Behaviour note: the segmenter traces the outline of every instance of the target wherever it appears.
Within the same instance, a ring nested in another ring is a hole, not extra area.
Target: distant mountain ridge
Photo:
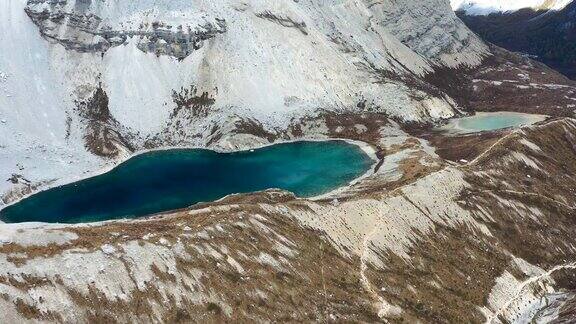
[[[571,1],[552,3],[546,2],[547,6],[536,9],[527,7],[513,12],[497,12],[486,15],[477,15],[478,11],[464,9],[457,11],[458,16],[475,32],[488,41],[512,51],[525,53],[559,71],[572,79],[576,78],[576,3]],[[547,10],[540,8],[562,8],[559,10],[553,9]],[[455,8],[465,8],[456,6]]]
[[[451,6],[456,11],[462,11],[469,15],[486,15],[494,13],[508,13],[524,9],[530,9],[536,11],[560,11],[574,1],[572,0],[509,0],[505,1],[497,0],[451,0]]]

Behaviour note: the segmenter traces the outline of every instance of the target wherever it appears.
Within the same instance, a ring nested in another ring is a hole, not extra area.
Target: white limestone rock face
[[[377,14],[375,17],[381,25],[388,29],[394,36],[409,47],[415,52],[430,61],[434,65],[456,68],[462,66],[478,66],[488,51],[486,45],[469,30],[454,14],[450,14],[450,4],[444,0],[412,1],[404,1],[384,0],[374,2],[372,9]]]
[[[0,179],[8,179],[14,174],[25,178],[17,184],[0,180],[0,194],[27,184],[57,183],[62,180],[86,176],[87,170],[100,170],[110,164],[109,158],[123,159],[132,152],[150,146],[219,146],[211,138],[213,129],[228,129],[229,120],[249,120],[267,130],[285,129],[289,123],[322,111],[339,112],[365,110],[378,111],[405,121],[426,121],[453,116],[457,105],[447,96],[408,84],[406,80],[418,79],[440,67],[475,66],[489,51],[456,17],[446,0],[415,1],[265,0],[156,0],[114,1],[92,0],[7,0],[0,3],[0,63]],[[314,130],[309,130],[307,136],[314,136]]]

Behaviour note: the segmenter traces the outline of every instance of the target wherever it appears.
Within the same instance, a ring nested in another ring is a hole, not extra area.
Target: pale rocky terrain
[[[285,140],[343,138],[364,142],[378,152],[373,174],[353,185],[318,199],[300,199],[287,192],[274,190],[226,197],[219,201],[141,219],[77,225],[37,224],[0,224],[0,313],[6,322],[140,322],[303,321],[465,323],[509,323],[569,321],[575,308],[576,127],[576,84],[541,64],[482,42],[459,21],[445,0],[409,1],[263,1],[103,1],[9,0],[0,2],[0,28],[12,32],[0,33],[0,181],[1,205],[13,202],[25,194],[106,170],[140,150],[167,147],[206,147],[226,151],[257,147]],[[450,137],[433,129],[445,119],[477,111],[503,110],[544,114],[552,117],[529,128]]]
[[[574,240],[576,120],[558,119],[514,131],[506,131],[467,163],[455,163],[438,156],[428,142],[400,132],[379,142],[389,153],[377,172],[345,191],[319,200],[300,200],[286,192],[274,191],[234,196],[216,202],[140,220],[69,226],[34,224],[1,226],[0,309],[7,321],[42,320],[61,322],[95,321],[120,322],[147,322],[253,320],[437,322],[524,322],[545,310],[556,320],[571,299],[576,261]],[[383,125],[379,131],[388,133],[392,125]]]
[[[458,106],[451,98],[422,79],[437,67],[477,66],[489,54],[488,47],[464,26],[450,9],[449,3],[439,0],[399,3],[392,1],[274,1],[252,0],[185,1],[173,0],[103,1],[7,0],[0,3],[0,29],[8,31],[0,35],[0,145],[0,178],[10,178],[14,173],[25,179],[16,184],[0,182],[0,192],[5,194],[20,187],[62,183],[106,167],[141,149],[170,146],[196,146],[227,150],[259,146],[272,140],[268,134],[284,133],[283,137],[297,137],[289,132],[290,126],[301,124],[300,119],[330,113],[374,111],[405,121],[431,121],[458,115]],[[315,129],[304,135],[315,136]]]

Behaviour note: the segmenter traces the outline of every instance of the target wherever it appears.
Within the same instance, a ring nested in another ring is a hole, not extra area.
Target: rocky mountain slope
[[[325,132],[327,119],[345,113],[378,112],[402,123],[428,123],[476,109],[470,97],[478,71],[499,69],[498,78],[519,80],[518,71],[533,64],[504,56],[496,49],[491,49],[466,28],[444,0],[408,1],[400,3],[393,1],[251,1],[221,0],[208,3],[195,1],[133,1],[129,3],[102,1],[7,0],[0,3],[0,25],[5,32],[0,37],[0,173],[0,190],[4,204],[33,190],[67,182],[110,167],[137,151],[167,146],[206,147],[222,150],[256,147],[275,141],[321,136]],[[571,115],[571,88],[565,88],[563,96],[557,96],[554,115]],[[536,73],[546,73],[548,85],[574,85],[540,66],[531,68]],[[492,96],[474,101],[488,101],[491,110],[510,105]],[[541,106],[528,101],[521,105],[529,110],[538,110]],[[303,120],[318,119],[317,125],[305,129]],[[547,87],[529,91],[549,93]]]
[[[563,73],[572,79],[576,78],[576,3],[571,1],[564,1],[562,5],[549,3],[545,6],[538,6],[534,7],[526,6],[512,12],[498,12],[487,15],[479,15],[474,11],[461,6],[457,8],[459,17],[474,31],[484,39],[506,49],[531,55],[531,57],[544,63]]]
[[[76,175],[102,167],[105,162],[100,157],[121,159],[136,150],[165,146],[208,146],[225,150],[257,146],[269,142],[262,134],[285,132],[302,118],[326,112],[377,111],[405,121],[428,121],[452,116],[458,112],[455,103],[443,93],[411,85],[438,67],[476,66],[488,53],[487,47],[464,26],[449,9],[449,4],[439,0],[399,5],[388,1],[368,3],[361,1],[210,1],[102,1],[9,0],[1,3],[0,11],[1,28],[10,32],[1,34],[0,81],[0,136],[4,154],[0,159],[1,179],[17,174],[35,184],[61,179],[64,167]],[[5,192],[8,188],[3,181],[0,189]]]
[[[53,224],[0,224],[0,312],[8,322],[70,322],[311,321],[523,323],[530,319],[569,321],[576,300],[574,222],[576,177],[576,84],[542,64],[481,41],[453,14],[448,1],[230,0],[202,1],[0,0],[0,37],[0,204],[7,204],[31,192],[100,172],[141,150],[173,146],[233,150],[289,140],[312,138],[346,138],[364,142],[376,149],[379,160],[371,176],[330,196],[301,200],[289,193],[275,190],[227,197],[219,201],[140,219],[68,226]],[[448,137],[431,127],[447,118],[472,112],[503,110],[548,114],[550,119],[526,128]]]
[[[482,137],[467,137],[467,142],[479,151],[464,165],[447,161],[422,140],[400,132],[379,142],[389,152],[382,166],[374,175],[335,197],[313,201],[297,199],[287,192],[274,191],[229,197],[221,201],[137,221],[72,226],[52,225],[1,226],[3,243],[0,247],[0,309],[6,320],[71,322],[101,320],[112,322],[151,321],[155,322],[239,320],[246,321],[299,321],[484,322],[523,323],[546,314],[559,321],[574,303],[575,243],[576,127],[575,119],[557,119],[524,129],[502,133],[487,144]],[[435,145],[438,152],[460,153],[442,140]],[[396,128],[393,123],[382,125],[379,130],[389,132]]]

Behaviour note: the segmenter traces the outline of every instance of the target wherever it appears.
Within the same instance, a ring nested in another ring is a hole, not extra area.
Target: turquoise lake
[[[450,120],[448,124],[442,128],[452,133],[471,133],[485,131],[490,131],[508,128],[514,128],[532,124],[544,120],[547,116],[512,112],[479,112],[474,115]]]
[[[202,202],[210,202],[234,193],[244,193],[276,188],[288,190],[300,197],[311,197],[325,193],[345,185],[367,172],[374,161],[357,146],[343,141],[324,141],[320,142],[299,142],[275,145],[260,149],[233,153],[218,153],[209,150],[191,149],[156,151],[135,156],[107,173],[59,187],[40,192],[0,211],[0,220],[8,223],[27,222],[74,223],[91,222],[125,218],[133,218],[186,207]]]

